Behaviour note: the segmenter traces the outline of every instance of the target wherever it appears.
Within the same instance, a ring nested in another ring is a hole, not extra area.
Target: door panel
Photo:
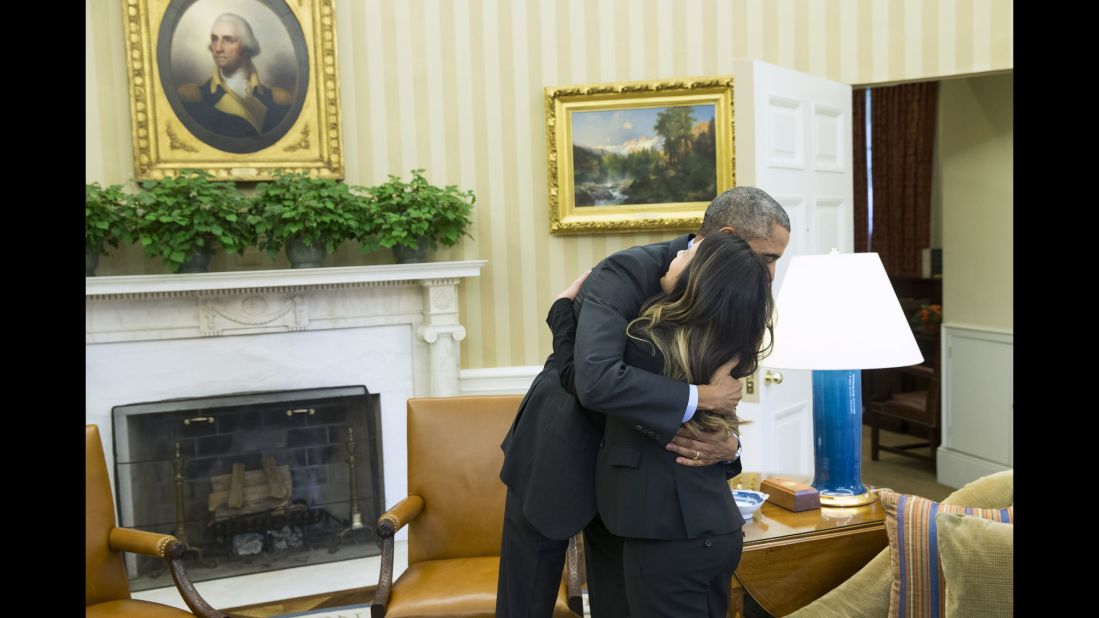
[[[783,168],[802,170],[805,166],[804,146],[806,141],[802,125],[804,113],[801,100],[771,95],[768,100],[768,107],[765,112],[768,125],[766,135],[768,134],[767,165],[773,168]]]
[[[814,171],[829,171],[843,173],[846,167],[845,154],[843,150],[844,139],[843,130],[848,132],[848,144],[850,140],[850,127],[846,127],[843,121],[843,110],[824,105],[814,105],[814,116],[813,120],[814,128]]]
[[[777,297],[791,256],[825,253],[834,247],[845,253],[853,250],[851,86],[758,61],[744,59],[734,61],[734,100],[736,119],[736,185],[756,186],[766,191],[784,207],[791,218],[791,239],[784,258],[777,263],[773,293]],[[755,378],[759,396],[758,403],[741,402],[739,415],[751,422],[740,427],[744,442],[744,470],[813,475],[811,375],[810,371],[781,369],[782,384],[768,383],[763,377],[768,368],[764,358]]]
[[[812,240],[818,243],[810,252],[814,254],[828,253],[832,248],[836,248],[845,253],[851,252],[853,245],[853,238],[846,242],[847,238],[841,233],[845,224],[845,209],[849,209],[853,206],[844,202],[842,198],[830,197],[817,197],[814,210],[814,215]],[[818,244],[822,242],[826,244]]]

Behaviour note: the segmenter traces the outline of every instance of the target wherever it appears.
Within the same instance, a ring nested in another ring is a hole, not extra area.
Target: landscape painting
[[[573,180],[575,207],[594,206],[709,201],[717,195],[717,177],[714,104],[706,105],[657,107],[603,111],[574,112],[572,118],[573,134]]]
[[[552,234],[573,234],[651,230],[697,230],[707,206],[719,194],[735,185],[735,159],[733,113],[733,80],[729,75],[678,79],[578,85],[545,88],[548,196],[550,228]]]

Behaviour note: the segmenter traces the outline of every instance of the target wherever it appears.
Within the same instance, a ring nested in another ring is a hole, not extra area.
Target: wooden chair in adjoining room
[[[883,400],[871,402],[867,410],[871,427],[871,460],[879,461],[879,451],[885,451],[931,462],[933,471],[936,467],[937,449],[941,442],[940,380],[939,375],[940,367],[939,356],[936,352],[931,364],[897,368],[891,370],[906,376],[908,380],[915,383],[915,389],[893,393]],[[880,443],[879,432],[882,417],[888,417],[925,427],[928,435],[927,441],[901,445],[888,446]],[[931,450],[928,455],[918,451],[926,448]]]
[[[371,609],[372,617],[440,616],[487,617],[494,616],[506,489],[499,477],[503,456],[500,444],[514,418],[522,396],[469,396],[463,397],[409,399],[407,403],[408,495],[378,519],[378,530],[383,552],[378,586]],[[566,568],[553,615],[558,618],[582,615],[579,568],[580,558],[575,536],[569,543]],[[408,525],[408,569],[393,582],[394,533]]]
[[[182,562],[185,546],[174,536],[141,531],[116,526],[115,511],[100,434],[97,425],[86,425],[86,558],[85,569],[87,618],[135,617],[144,618],[168,618],[197,615],[203,618],[228,618],[227,614],[217,611],[202,599],[185,573]],[[182,598],[193,614],[170,606],[132,599],[121,552],[132,552],[163,558]]]

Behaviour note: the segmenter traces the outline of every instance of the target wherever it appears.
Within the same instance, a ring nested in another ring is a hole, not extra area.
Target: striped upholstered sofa
[[[809,605],[789,615],[792,618],[875,618],[888,616],[892,578],[890,549],[887,547],[846,581]],[[1008,470],[980,478],[955,491],[941,502],[945,505],[949,504],[992,509],[1005,509],[1013,505],[1013,470]]]

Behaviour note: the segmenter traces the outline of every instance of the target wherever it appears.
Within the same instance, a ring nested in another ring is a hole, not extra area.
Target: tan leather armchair
[[[102,443],[97,425],[86,425],[86,617],[104,618],[115,617],[166,618],[196,615],[205,618],[228,618],[227,614],[215,610],[201,598],[184,572],[181,558],[186,547],[173,536],[116,527],[114,503],[110,488]],[[127,577],[122,558],[123,551],[162,557],[184,601],[194,614],[165,605],[131,599]]]
[[[378,534],[382,544],[382,563],[377,590],[371,608],[372,617],[494,616],[506,488],[498,478],[504,457],[500,445],[523,399],[519,396],[412,398],[407,402],[408,496],[378,519]],[[582,615],[578,552],[575,538],[570,541],[566,565],[567,575],[560,588],[554,616]],[[393,576],[394,533],[408,525],[408,568],[394,583]]]

